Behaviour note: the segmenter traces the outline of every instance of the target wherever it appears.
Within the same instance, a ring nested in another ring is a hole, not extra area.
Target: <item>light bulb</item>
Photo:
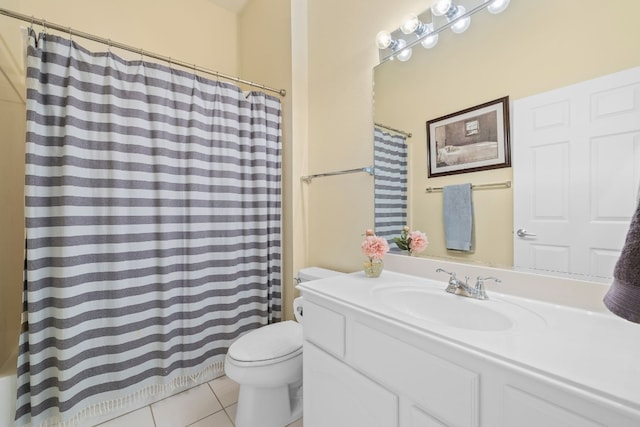
[[[484,2],[491,1],[487,8],[488,11],[493,14],[498,14],[504,11],[508,6],[510,2],[510,0],[485,0],[486,1]]]
[[[452,3],[452,0],[436,0],[434,1],[433,1],[430,8],[431,8],[431,13],[435,16],[441,16],[445,15],[450,8]]]
[[[439,38],[439,34],[430,34],[433,32],[434,26],[433,21],[432,23],[426,24],[425,25],[425,32],[426,36],[422,39],[421,43],[424,48],[430,49],[434,47],[437,43]]]
[[[401,39],[400,39],[395,50],[399,51],[398,52],[395,56],[399,61],[404,62],[408,61],[411,58],[412,54],[412,49],[410,48],[402,50],[404,49],[407,44],[405,40]]]
[[[422,46],[425,48],[430,49],[434,47],[435,47],[438,42],[439,36],[438,34],[431,34],[424,38],[421,42]]]
[[[382,30],[377,34],[376,38],[376,42],[380,50],[381,49],[385,49],[391,46],[393,40],[392,39],[391,35],[388,31],[384,30]]]
[[[420,23],[419,19],[418,19],[417,15],[416,15],[412,13],[408,15],[404,19],[403,23],[400,28],[403,33],[408,35],[414,33],[417,28],[419,27]]]
[[[457,21],[451,26],[451,30],[455,33],[463,33],[469,28],[471,20],[470,15],[464,18]],[[466,11],[465,7],[460,5],[456,7],[456,13],[451,17],[447,17],[449,21],[452,21],[458,17],[464,15]]]

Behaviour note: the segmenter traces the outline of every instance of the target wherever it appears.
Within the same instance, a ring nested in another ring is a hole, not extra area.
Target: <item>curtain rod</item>
[[[273,88],[215,71],[200,67],[195,64],[191,64],[141,49],[107,39],[91,34],[72,29],[71,27],[65,27],[45,20],[22,14],[6,9],[0,7],[0,15],[4,15],[16,19],[34,24],[41,25],[46,33],[46,29],[48,28],[93,41],[120,49],[140,54],[144,56],[173,64],[221,78],[248,85],[257,88],[276,93],[282,97],[286,96],[286,90]]]
[[[472,189],[484,189],[504,187],[505,188],[511,188],[511,181],[502,182],[482,184],[472,185]],[[444,187],[428,187],[424,190],[428,193],[442,191]]]
[[[374,123],[375,126],[386,129],[399,134],[406,136],[407,138],[411,138],[412,137],[412,133],[407,132],[390,127],[379,123]]]

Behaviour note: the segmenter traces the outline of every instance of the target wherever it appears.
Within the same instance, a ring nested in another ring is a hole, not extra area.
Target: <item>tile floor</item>
[[[111,420],[97,426],[101,427],[234,427],[238,393],[238,385],[226,376],[222,376],[207,383],[197,386]],[[286,427],[303,427],[301,419]]]

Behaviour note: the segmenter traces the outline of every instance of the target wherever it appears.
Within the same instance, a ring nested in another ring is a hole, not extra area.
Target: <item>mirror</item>
[[[640,3],[632,0],[623,0],[625,12],[608,14],[606,21],[602,19],[603,2],[592,0],[577,3],[541,0],[534,2],[512,2],[507,10],[498,16],[480,12],[474,15],[469,30],[461,35],[443,30],[437,46],[427,50],[418,45],[413,48],[413,55],[408,62],[388,61],[374,67],[374,122],[413,134],[407,141],[407,213],[409,225],[426,233],[431,243],[422,256],[446,258],[452,260],[506,268],[514,267],[513,218],[514,190],[518,192],[518,182],[514,182],[513,168],[506,168],[431,178],[427,178],[426,122],[507,95],[512,102],[534,95],[631,68],[640,65],[640,25],[634,22],[633,16],[640,16]],[[469,253],[447,251],[444,245],[442,193],[426,193],[425,188],[465,183],[480,185],[512,181],[515,188],[491,187],[473,192],[474,216],[474,251]],[[518,150],[518,141],[511,136],[512,151]]]

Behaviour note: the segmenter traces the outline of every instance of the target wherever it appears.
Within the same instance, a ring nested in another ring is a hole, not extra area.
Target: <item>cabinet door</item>
[[[568,408],[563,407],[561,402],[552,402],[546,401],[542,398],[510,386],[506,386],[504,393],[504,426],[539,427],[537,426],[558,427],[602,427],[601,425],[585,418],[578,413],[572,411]]]
[[[406,423],[408,427],[447,427],[447,426],[416,407],[412,406],[408,411],[408,419],[403,426],[403,427]]]
[[[303,352],[304,386],[304,427],[398,427],[398,397],[387,390],[321,350],[305,340]]]

